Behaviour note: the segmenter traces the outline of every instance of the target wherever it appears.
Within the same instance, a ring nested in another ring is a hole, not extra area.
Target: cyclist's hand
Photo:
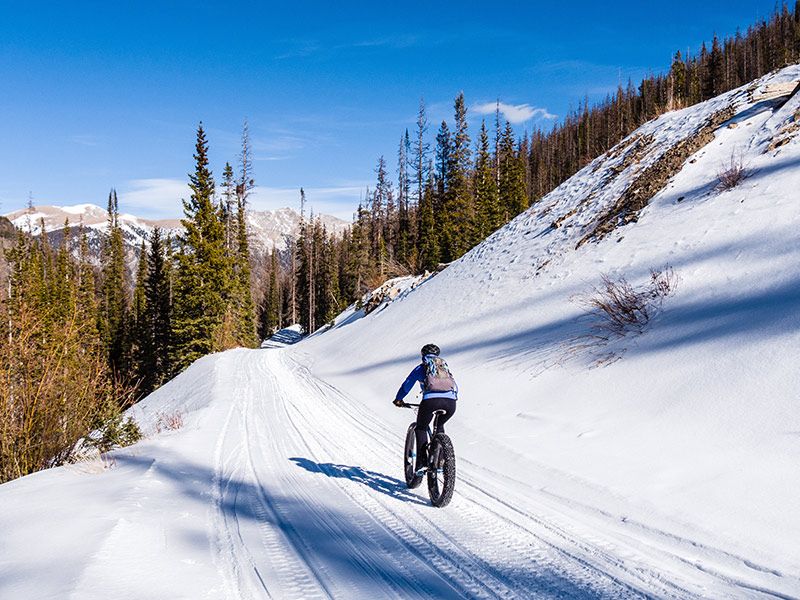
[[[405,404],[403,400],[399,399],[395,399],[393,402],[393,404],[397,407],[403,407]]]

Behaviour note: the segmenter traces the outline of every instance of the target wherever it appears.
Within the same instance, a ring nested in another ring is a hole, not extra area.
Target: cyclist
[[[434,344],[427,344],[421,348],[421,363],[412,370],[399,389],[393,402],[398,407],[404,406],[403,400],[413,387],[419,381],[423,394],[417,417],[415,431],[417,446],[417,459],[416,468],[418,472],[425,469],[427,462],[428,428],[435,410],[443,410],[444,414],[439,417],[437,431],[433,434],[444,433],[444,424],[452,417],[456,410],[458,392],[458,388],[445,362],[433,360],[440,356],[440,348]],[[433,372],[437,364],[443,367],[440,373]]]

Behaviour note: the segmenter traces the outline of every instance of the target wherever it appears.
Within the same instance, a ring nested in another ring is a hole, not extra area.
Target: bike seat
[[[442,409],[436,409],[438,410],[434,410],[432,414],[435,415],[442,415],[446,414],[446,411]]]

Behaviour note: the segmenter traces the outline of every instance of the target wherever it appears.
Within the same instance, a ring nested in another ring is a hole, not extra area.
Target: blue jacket
[[[430,398],[445,398],[457,400],[458,388],[456,383],[456,390],[444,392],[426,392],[423,387],[426,375],[425,366],[421,363],[414,368],[402,384],[396,395],[396,399],[400,400],[404,399],[414,386],[415,383],[419,382],[423,392],[423,400]]]

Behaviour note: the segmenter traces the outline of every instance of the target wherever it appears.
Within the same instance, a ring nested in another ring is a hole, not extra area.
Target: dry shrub
[[[72,458],[67,468],[73,472],[81,474],[98,474],[116,467],[116,459],[113,455],[109,454],[94,453],[94,454],[83,453]]]
[[[394,258],[386,258],[382,261],[380,270],[364,278],[362,292],[368,292],[382,286],[387,280],[410,275],[414,272],[410,267]]]
[[[623,277],[614,279],[608,274],[601,275],[601,285],[593,290],[592,294],[583,298],[583,303],[588,306],[590,312],[595,318],[592,335],[607,340],[613,337],[620,337],[632,332],[641,333],[646,325],[661,307],[664,299],[674,291],[678,280],[670,266],[660,270],[651,269],[649,282],[640,287],[635,287]]]
[[[13,330],[5,330],[0,350],[0,482],[7,481],[41,469],[60,464],[69,459],[77,440],[112,416],[118,414],[126,392],[110,380],[101,347],[87,349],[85,337],[92,326],[74,307],[58,329],[52,329],[52,319],[22,304],[14,314]]]
[[[718,173],[718,180],[717,189],[721,191],[731,190],[740,184],[747,176],[747,171],[744,165],[741,155],[737,156],[735,152],[732,152],[729,162],[721,167]]]
[[[182,428],[184,423],[182,412],[176,410],[170,413],[158,412],[155,427],[157,433],[161,433],[164,431],[173,431]]]

